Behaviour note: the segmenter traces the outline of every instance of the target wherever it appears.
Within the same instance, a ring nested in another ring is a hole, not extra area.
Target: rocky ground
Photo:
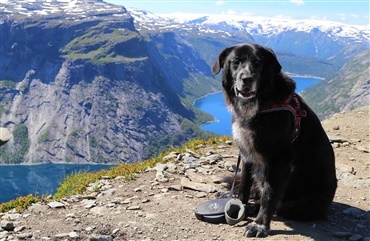
[[[139,175],[132,181],[125,181],[119,178],[113,179],[103,179],[91,185],[86,195],[75,196],[63,199],[59,202],[38,203],[21,213],[12,212],[1,214],[0,241],[16,240],[159,240],[232,240],[249,239],[243,236],[244,228],[251,218],[232,227],[226,224],[211,224],[197,220],[194,214],[195,207],[204,201],[216,198],[217,192],[226,189],[218,182],[222,176],[231,174],[235,167],[238,152],[230,142],[221,145],[205,146],[181,154],[174,153],[166,158],[176,161],[158,165],[153,169]],[[337,114],[322,123],[332,140],[336,156],[338,187],[333,206],[329,216],[326,220],[311,222],[296,222],[274,217],[269,236],[261,240],[317,240],[321,241],[348,240],[370,241],[370,199],[369,190],[370,186],[369,133],[369,108],[362,108],[351,112]]]

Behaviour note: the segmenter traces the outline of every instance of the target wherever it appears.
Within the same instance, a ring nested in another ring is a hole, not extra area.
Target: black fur
[[[299,96],[298,98],[302,109],[307,112],[307,116],[301,118],[301,129],[298,138],[292,142],[292,132],[294,119],[292,113],[284,110],[270,113],[260,113],[261,108],[271,104],[284,102],[295,90],[295,82],[281,71],[281,67],[274,53],[271,49],[255,44],[241,44],[226,49],[221,52],[212,69],[213,74],[218,74],[223,69],[222,83],[227,106],[233,112],[232,124],[234,141],[239,148],[243,163],[239,193],[239,197],[243,203],[247,204],[251,194],[259,196],[260,207],[255,221],[247,225],[245,235],[251,237],[261,237],[267,235],[272,217],[275,213],[287,219],[302,220],[312,220],[326,217],[333,199],[337,185],[334,156],[332,147],[316,115]]]

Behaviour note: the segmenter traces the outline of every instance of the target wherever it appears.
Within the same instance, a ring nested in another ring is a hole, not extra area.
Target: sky
[[[332,21],[355,25],[369,25],[369,0],[260,0],[171,0],[103,0],[117,5],[122,5],[127,8],[134,8],[149,11],[155,14],[183,13],[190,14],[214,14],[252,16],[275,18],[296,19],[311,19]]]

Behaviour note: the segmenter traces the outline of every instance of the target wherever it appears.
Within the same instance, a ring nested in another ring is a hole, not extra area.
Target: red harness
[[[262,109],[258,112],[263,114],[266,113],[274,112],[284,110],[290,111],[293,115],[294,119],[294,126],[292,136],[292,141],[293,143],[298,136],[299,136],[300,130],[301,117],[305,117],[307,116],[307,112],[306,111],[301,109],[297,94],[294,93],[289,96],[285,102],[269,105],[262,108]]]

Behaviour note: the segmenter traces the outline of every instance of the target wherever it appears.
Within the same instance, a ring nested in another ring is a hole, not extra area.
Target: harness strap
[[[292,135],[292,142],[294,142],[299,135],[300,131],[300,129],[301,117],[305,117],[307,116],[307,112],[306,111],[301,109],[297,94],[293,93],[288,97],[286,101],[282,103],[278,103],[266,106],[262,108],[259,112],[260,114],[268,113],[285,110],[291,112],[293,116],[294,120],[294,125]]]

